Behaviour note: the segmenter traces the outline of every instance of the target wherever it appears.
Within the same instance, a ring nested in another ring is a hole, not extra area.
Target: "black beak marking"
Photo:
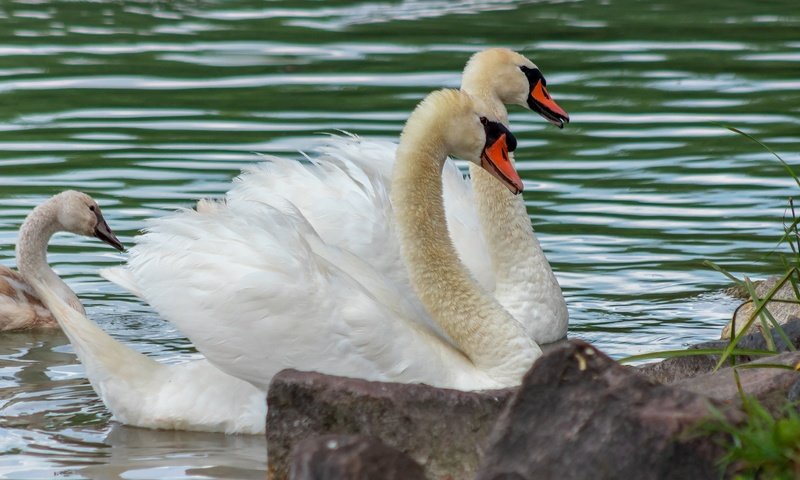
[[[98,206],[94,211],[97,222],[93,233],[95,237],[115,248],[119,251],[123,251],[126,249],[110,228],[102,215],[102,214]]]

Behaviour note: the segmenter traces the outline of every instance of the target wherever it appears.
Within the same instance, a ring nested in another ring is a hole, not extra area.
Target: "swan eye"
[[[92,205],[89,207],[90,211],[94,212],[96,211],[96,207],[93,205]]]
[[[487,118],[482,116],[481,118],[480,116],[480,121],[482,125],[486,126],[488,124],[488,120]]]

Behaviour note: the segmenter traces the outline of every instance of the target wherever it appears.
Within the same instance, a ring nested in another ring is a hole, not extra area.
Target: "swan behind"
[[[110,230],[102,215],[100,208],[93,199],[84,193],[68,190],[55,195],[35,208],[29,213],[20,229],[16,249],[17,272],[0,265],[0,331],[40,328],[53,328],[58,326],[54,317],[41,301],[29,281],[30,277],[37,276],[48,279],[57,295],[77,311],[84,312],[83,306],[73,291],[60,279],[47,262],[47,246],[53,234],[64,231],[99,239],[122,251],[122,246]]]
[[[64,230],[87,236],[95,236],[121,250],[122,246],[105,221],[96,202],[81,192],[68,191],[57,195],[34,210],[20,234],[19,263],[20,272],[47,311],[67,335],[94,389],[117,420],[130,425],[153,428],[249,433],[263,433],[265,427],[266,401],[264,393],[244,382],[224,374],[204,360],[175,365],[164,365],[116,341],[87,318],[77,298],[46,263],[46,243],[54,231]]]
[[[472,163],[469,167],[477,214],[486,243],[485,250],[490,258],[493,274],[493,294],[500,304],[525,326],[528,335],[539,343],[550,343],[562,338],[567,334],[568,312],[561,289],[535,233],[522,196],[512,194],[479,166]],[[483,99],[500,121],[507,124],[508,116],[504,104],[520,105],[538,113],[559,129],[569,122],[569,116],[552,98],[545,87],[547,83],[539,68],[525,56],[505,48],[494,48],[481,51],[472,56],[465,67],[462,79],[462,89]]]

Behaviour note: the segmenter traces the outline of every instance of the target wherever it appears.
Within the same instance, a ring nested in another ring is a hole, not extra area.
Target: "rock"
[[[290,455],[290,480],[424,480],[424,473],[422,467],[407,455],[386,445],[376,438],[364,436],[324,435],[303,440],[294,447]]]
[[[693,355],[694,356],[668,358],[662,361],[647,364],[635,367],[631,367],[640,373],[660,383],[669,384],[685,378],[689,378],[712,371],[717,364],[720,356],[714,355]],[[688,347],[690,349],[713,348],[724,348],[728,342],[718,341],[713,342],[706,342]]]
[[[797,371],[770,367],[763,368],[738,368],[739,378],[744,392],[748,395],[754,397],[766,408],[774,413],[780,412],[786,402],[788,393],[799,378]],[[726,367],[718,371],[679,381],[672,384],[673,387],[700,394],[728,405],[740,405],[740,398],[732,368]],[[756,360],[747,365],[754,366],[761,364],[773,365],[780,364],[795,367],[800,361],[800,352],[795,351]]]
[[[794,317],[789,319],[780,326],[795,349],[800,348],[800,318]],[[737,343],[737,348],[748,349],[763,350],[767,350],[767,342],[760,330],[756,333],[748,334]],[[777,352],[785,352],[790,351],[786,343],[776,329],[770,329]]]
[[[766,307],[779,324],[783,324],[796,317],[800,317],[800,304],[784,302],[779,300],[797,300],[790,281],[787,281],[773,296],[771,301]],[[721,335],[721,339],[729,339],[735,321],[737,334],[742,330],[742,328],[754,311],[754,306],[747,290],[739,285],[725,290],[728,295],[745,300],[734,312],[732,321],[724,327]],[[763,298],[777,283],[781,277],[775,276],[762,281],[753,282],[757,296]],[[760,330],[760,322],[757,318],[751,327],[750,334]]]
[[[657,479],[716,478],[720,475],[714,463],[721,452],[711,437],[683,437],[682,432],[709,417],[709,405],[719,405],[697,394],[657,383],[617,363],[587,343],[573,340],[563,347],[541,357],[523,379],[523,384],[510,401],[495,426],[477,478],[481,480],[554,478],[561,479]],[[731,421],[737,419],[736,413],[729,413]]]
[[[719,355],[699,355],[695,356],[669,358],[663,361],[643,365],[635,368],[641,373],[661,383],[670,384],[684,379],[693,377],[713,371],[719,360]],[[767,350],[766,341],[761,331],[749,334],[742,338],[736,346],[741,349],[762,350]],[[795,348],[800,349],[800,319],[794,318],[781,326]],[[724,348],[728,345],[729,341],[714,341],[697,344],[689,347],[689,349]],[[781,336],[773,329],[771,333],[778,352],[785,352],[789,350]],[[737,363],[746,363],[763,357],[745,356],[737,356]]]
[[[268,466],[269,478],[277,480],[287,478],[289,472],[288,459],[292,447],[307,437],[324,434],[369,435],[409,455],[423,467],[428,478],[472,479],[477,469],[481,450],[498,415],[513,392],[509,390],[481,392],[464,392],[414,384],[384,383],[324,375],[316,373],[285,370],[274,377],[268,393],[267,436]]]
[[[787,393],[787,400],[792,403],[797,404],[800,399],[800,378],[794,382]]]

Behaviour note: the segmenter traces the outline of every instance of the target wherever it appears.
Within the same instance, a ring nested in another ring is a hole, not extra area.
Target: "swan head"
[[[447,155],[455,156],[479,165],[493,175],[515,194],[522,192],[523,184],[521,179],[509,157],[509,152],[514,151],[517,145],[517,141],[513,134],[491,112],[491,108],[483,102],[461,91],[445,89],[433,92],[420,103],[409,118],[401,138],[401,145],[404,144],[402,137],[412,136],[417,139],[427,139],[431,149]],[[408,142],[419,147],[421,142]]]
[[[492,48],[475,53],[468,62],[463,72],[462,89],[469,92],[487,91],[492,93],[504,104],[515,104],[531,109],[556,126],[562,129],[569,120],[569,116],[552,98],[546,88],[547,82],[540,70],[532,61],[517,52],[504,48]]]
[[[57,215],[58,221],[65,231],[81,235],[97,238],[122,252],[125,248],[109,227],[102,214],[99,205],[88,194],[72,190],[68,190],[54,196],[52,200],[57,207]]]

